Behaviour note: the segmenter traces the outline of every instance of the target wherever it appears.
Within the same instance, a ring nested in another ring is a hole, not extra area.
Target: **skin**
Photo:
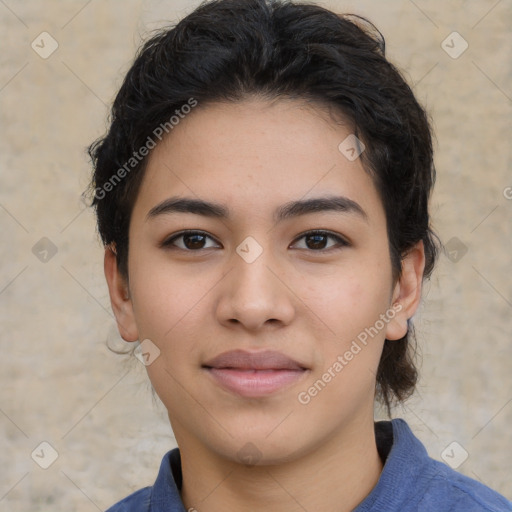
[[[151,339],[161,353],[147,368],[152,385],[167,408],[182,459],[184,505],[203,511],[350,511],[375,487],[383,467],[375,445],[373,414],[375,377],[385,338],[396,341],[407,333],[407,322],[419,305],[425,254],[421,242],[403,259],[401,278],[393,282],[384,209],[372,180],[359,159],[350,162],[337,147],[351,132],[349,125],[335,120],[323,108],[294,99],[270,101],[255,97],[236,103],[199,105],[152,151],[132,215],[129,234],[128,280],[119,273],[113,251],[106,249],[105,272],[120,333],[126,341]],[[202,366],[208,359],[231,349],[278,350],[308,367],[300,381],[266,397],[246,398],[228,392],[215,383]],[[363,329],[370,327],[394,305],[402,308],[391,321],[306,405],[296,399],[327,371]],[[335,195],[357,202],[366,215],[348,211],[319,211],[275,222],[273,212],[288,201]],[[176,196],[215,201],[228,207],[232,215],[224,220],[191,213],[167,213],[148,218],[148,212],[163,201]],[[255,239],[264,252],[249,264],[235,250],[248,235]],[[177,238],[174,248],[161,246],[161,242],[185,229],[203,230],[208,236],[196,239]],[[327,230],[347,240],[348,245],[326,236],[317,240],[302,236],[311,229]],[[257,449],[252,465],[245,465],[239,455],[248,451],[248,442]]]

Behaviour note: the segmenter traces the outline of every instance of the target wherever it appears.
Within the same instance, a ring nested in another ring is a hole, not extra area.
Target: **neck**
[[[337,435],[300,457],[277,465],[263,465],[247,466],[221,457],[186,441],[179,442],[182,463],[183,481],[181,496],[187,510],[206,512],[218,512],[228,510],[243,512],[262,510],[286,512],[302,512],[306,510],[321,510],[327,512],[349,512],[362,502],[376,484],[382,471],[382,465],[376,446],[373,421],[364,427],[357,425]]]

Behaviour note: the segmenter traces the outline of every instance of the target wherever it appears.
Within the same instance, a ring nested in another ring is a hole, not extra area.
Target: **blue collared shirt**
[[[429,457],[423,445],[414,435],[405,421],[400,419],[375,423],[376,440],[380,456],[385,460],[384,468],[377,484],[370,493],[352,512],[512,512],[512,503],[496,492],[477,481],[458,473],[446,465]],[[167,453],[163,458],[157,478],[153,486],[144,488],[132,494],[107,510],[107,512],[187,512],[181,500],[179,491],[182,483],[181,463],[179,449],[175,448]]]

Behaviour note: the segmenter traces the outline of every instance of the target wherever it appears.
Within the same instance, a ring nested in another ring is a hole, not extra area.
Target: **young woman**
[[[385,58],[384,39],[368,21],[354,16],[341,16],[313,4],[258,0],[217,0],[203,4],[173,28],[159,33],[142,47],[115,100],[108,134],[89,148],[95,167],[92,187],[100,234],[105,245],[105,273],[120,334],[126,342],[141,342],[139,351],[153,386],[166,407],[178,447],[164,456],[156,482],[115,504],[109,512],[134,511],[381,511],[512,511],[512,504],[494,491],[432,459],[402,419],[374,422],[374,399],[388,406],[413,392],[417,374],[409,350],[412,317],[420,303],[422,283],[432,272],[438,249],[429,226],[428,200],[435,177],[429,121],[403,77]]]

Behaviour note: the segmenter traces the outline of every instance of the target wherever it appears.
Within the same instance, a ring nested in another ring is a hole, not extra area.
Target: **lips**
[[[251,352],[240,350],[236,350],[223,353],[206,362],[203,366],[216,383],[225,389],[238,395],[246,397],[260,397],[274,393],[302,379],[309,370],[304,365],[279,352],[273,351]]]
[[[274,351],[254,352],[249,352],[241,350],[235,350],[233,351],[225,352],[206,362],[203,366],[212,368],[225,369],[254,370],[301,370],[305,369],[299,363],[279,352]]]

